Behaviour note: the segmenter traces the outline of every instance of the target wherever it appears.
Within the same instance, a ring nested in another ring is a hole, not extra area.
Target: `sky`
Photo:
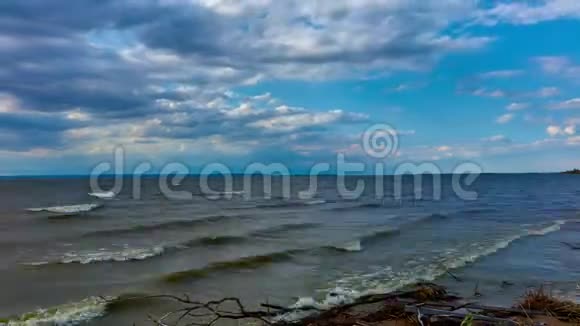
[[[317,162],[335,162],[338,154],[353,162],[384,163],[391,169],[404,162],[433,162],[445,173],[464,162],[475,162],[486,172],[551,172],[580,167],[580,2],[574,0],[496,1],[456,0],[315,0],[99,0],[4,0],[0,2],[0,175],[87,174],[99,163],[112,160],[114,148],[124,148],[126,174],[140,162],[150,162],[157,171],[170,162],[184,163],[195,174],[211,163],[221,163],[238,172],[250,163],[282,163],[293,173],[305,173]],[[391,155],[379,160],[366,154],[360,136],[375,124],[389,124],[397,133],[398,148]]]

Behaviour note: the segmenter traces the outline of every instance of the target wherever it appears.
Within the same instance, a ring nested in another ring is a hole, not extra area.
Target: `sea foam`
[[[108,302],[114,298],[111,297],[90,297],[79,302],[65,304],[46,309],[41,309],[18,316],[14,317],[1,319],[0,326],[26,326],[49,325],[63,326],[78,325],[82,324],[92,319],[102,317],[106,312]]]
[[[80,205],[58,206],[48,207],[34,208],[30,208],[26,210],[33,212],[45,212],[61,214],[77,214],[91,211],[101,207],[101,205],[97,204],[78,204]]]

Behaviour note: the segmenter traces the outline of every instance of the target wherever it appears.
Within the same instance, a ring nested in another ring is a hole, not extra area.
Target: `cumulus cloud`
[[[566,135],[571,136],[576,134],[576,126],[574,125],[563,126],[555,125],[550,125],[546,128],[546,132],[552,137],[559,136],[563,135],[564,137]]]
[[[507,113],[500,116],[496,119],[496,122],[499,124],[504,124],[508,123],[514,119],[515,115],[511,113]]]
[[[493,40],[491,36],[452,32],[451,27],[464,21],[477,7],[477,2],[452,0],[411,2],[378,0],[318,2],[258,0],[238,2],[215,0],[72,1],[58,0],[48,2],[7,0],[0,3],[0,87],[0,113],[4,115],[0,130],[3,141],[21,149],[43,146],[49,148],[76,147],[92,138],[106,137],[143,144],[154,144],[184,139],[204,139],[220,134],[225,138],[252,139],[257,132],[315,132],[333,125],[355,123],[366,118],[355,113],[335,110],[325,111],[293,108],[274,110],[270,107],[279,104],[269,92],[244,98],[232,98],[231,89],[269,79],[325,80],[342,77],[363,77],[369,73],[428,69],[445,54],[481,48]],[[40,140],[24,130],[41,130],[45,133]],[[16,114],[18,110],[26,110],[37,114]]]
[[[483,33],[471,34],[463,25],[471,22],[480,5],[479,1],[437,0],[413,1],[374,0],[346,1],[203,0],[33,1],[4,0],[0,2],[0,137],[3,150],[46,152],[53,149],[95,153],[107,150],[116,143],[124,143],[153,152],[166,148],[177,151],[214,148],[218,151],[243,153],[250,149],[266,148],[312,149],[315,142],[327,141],[334,146],[342,139],[342,127],[354,128],[370,120],[367,115],[333,108],[298,108],[278,100],[270,93],[243,95],[233,92],[237,87],[274,79],[325,80],[385,75],[394,71],[423,71],[432,67],[445,55],[482,48],[494,40],[494,36]],[[516,69],[483,73],[481,79],[508,78],[521,74]],[[506,90],[481,88],[473,91],[475,95],[501,98],[509,95]],[[512,21],[499,10],[492,9],[488,16]],[[556,68],[569,74],[575,73],[573,64],[567,61],[564,68]],[[415,88],[421,85],[409,83],[397,86],[399,91]],[[512,120],[513,115],[506,115],[497,122]]]

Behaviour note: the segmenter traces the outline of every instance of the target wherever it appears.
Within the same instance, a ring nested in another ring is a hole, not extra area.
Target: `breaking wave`
[[[103,206],[99,204],[78,204],[80,205],[58,206],[51,207],[31,208],[27,209],[27,211],[32,212],[46,212],[58,214],[72,214],[70,215],[85,213],[97,209]]]
[[[100,192],[88,193],[89,196],[94,197],[100,199],[113,199],[116,195],[116,193],[112,191],[107,191],[109,192]]]
[[[461,253],[456,250],[449,250],[434,258],[431,262],[415,261],[410,261],[404,270],[394,271],[389,267],[374,272],[343,277],[335,282],[335,287],[326,290],[326,297],[319,301],[311,297],[302,297],[290,308],[307,308],[312,307],[322,309],[327,309],[333,306],[352,302],[362,295],[391,292],[421,281],[433,281],[446,274],[449,270],[461,268],[484,257],[489,256],[509,247],[515,241],[528,237],[546,235],[559,230],[567,221],[559,220],[552,224],[543,227],[526,229],[515,235],[493,243],[474,243],[468,246]],[[284,320],[293,320],[304,317],[304,312],[298,310],[280,317]]]
[[[5,326],[22,326],[45,325],[67,326],[72,325],[79,325],[85,323],[90,320],[104,316],[107,310],[107,306],[110,300],[115,299],[110,297],[90,297],[79,302],[65,304],[46,309],[39,309],[35,311],[12,317],[4,318],[0,318],[0,325]]]
[[[360,240],[353,240],[355,241],[350,241],[345,243],[341,245],[337,245],[329,246],[328,248],[340,251],[349,252],[358,252],[363,250],[363,248]]]
[[[41,262],[26,263],[23,265],[35,266],[65,264],[87,264],[103,262],[123,262],[144,260],[153,257],[158,256],[164,253],[166,249],[162,246],[158,246],[151,248],[123,248],[125,249],[115,251],[111,250],[86,251],[65,253],[62,257],[56,260],[41,261]]]
[[[124,248],[120,250],[112,250],[102,249],[94,251],[67,252],[57,260],[51,259],[45,261],[26,263],[23,265],[34,266],[38,266],[60,264],[69,264],[73,263],[86,264],[104,262],[123,262],[144,260],[150,258],[162,255],[168,252],[193,248],[197,246],[218,246],[232,244],[239,244],[247,241],[251,241],[254,237],[272,235],[282,233],[293,230],[298,230],[312,228],[320,225],[316,223],[296,223],[292,224],[284,224],[251,232],[246,235],[233,235],[211,236],[196,238],[185,242],[171,243],[160,245],[150,248]]]

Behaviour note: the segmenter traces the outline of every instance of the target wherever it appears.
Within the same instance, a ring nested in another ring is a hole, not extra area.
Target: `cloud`
[[[580,98],[573,98],[571,99],[557,103],[553,103],[550,107],[550,109],[557,110],[579,109],[580,109]]]
[[[398,85],[394,87],[388,88],[387,89],[388,92],[399,93],[423,88],[427,86],[427,82],[416,82],[414,83],[403,83]]]
[[[512,142],[510,138],[509,138],[504,135],[496,135],[485,138],[484,137],[483,141],[489,143],[501,143],[508,144]]]
[[[556,87],[544,87],[537,91],[537,97],[544,98],[552,97],[560,94],[560,90]]]
[[[511,113],[507,113],[500,116],[496,119],[496,122],[499,124],[505,124],[513,120],[515,116],[515,115]]]
[[[521,70],[498,70],[494,71],[491,71],[479,74],[478,77],[482,79],[503,79],[510,78],[522,75],[524,72]]]
[[[534,24],[545,21],[549,21],[564,18],[569,18],[576,19],[580,18],[580,8],[574,0],[542,0],[544,1],[522,2],[501,2],[490,8],[480,10],[476,20],[480,23],[487,25],[493,25],[501,23],[508,23],[518,25],[523,25]]]
[[[543,72],[550,74],[557,75],[570,78],[580,78],[580,66],[573,63],[571,59],[565,56],[545,56],[543,57],[537,57],[533,59],[540,67]]]
[[[325,80],[364,77],[370,74],[384,74],[396,71],[423,71],[430,68],[447,54],[480,49],[493,41],[493,37],[454,31],[478,7],[475,1],[431,0],[418,2],[365,0],[356,2],[327,0],[318,2],[257,0],[238,2],[215,0],[72,1],[56,0],[50,2],[8,0],[0,2],[0,112],[3,120],[0,124],[1,141],[14,149],[22,150],[38,148],[97,152],[118,142],[143,146],[177,148],[196,148],[190,142],[211,143],[211,138],[225,148],[224,142],[254,142],[273,143],[272,134],[303,140],[305,134],[315,135],[321,131],[361,123],[369,118],[354,112],[285,106],[268,93],[245,97],[230,91],[239,87],[273,79]]]
[[[576,133],[576,126],[574,125],[562,126],[555,125],[551,125],[546,128],[546,132],[552,137],[563,135],[569,135],[567,136],[575,135]]]
[[[516,111],[525,109],[529,107],[529,104],[527,103],[518,102],[515,102],[511,103],[505,108],[509,111]]]
[[[447,152],[453,149],[449,146],[445,145],[442,146],[440,146],[436,148],[436,151],[439,152]]]

